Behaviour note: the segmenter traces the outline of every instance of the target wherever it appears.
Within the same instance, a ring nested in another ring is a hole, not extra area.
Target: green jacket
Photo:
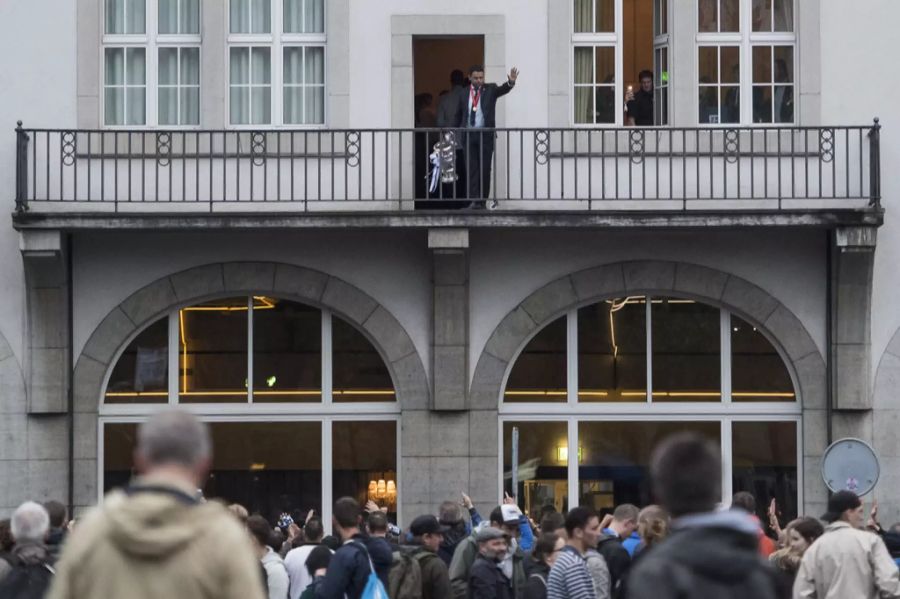
[[[474,533],[460,542],[454,553],[449,570],[450,581],[454,599],[468,599],[469,593],[468,584],[470,571],[478,552]],[[522,599],[527,580],[524,568],[524,554],[518,546],[513,556],[513,578],[512,582],[514,598]]]

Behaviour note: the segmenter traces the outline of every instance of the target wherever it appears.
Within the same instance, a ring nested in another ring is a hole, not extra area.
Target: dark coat
[[[446,94],[439,99],[436,121],[437,126],[447,128],[456,127],[460,121],[460,114],[461,106],[459,96],[464,95],[466,88],[462,86],[455,86]]]
[[[542,562],[535,562],[532,560],[528,560],[531,564],[529,568],[528,578],[521,599],[547,599],[547,582],[551,568]]]
[[[500,85],[496,84],[484,84],[479,103],[479,111],[483,111],[485,128],[492,128],[496,127],[496,104],[498,99],[504,95],[509,93],[513,89],[514,83],[508,81]],[[470,88],[462,88],[461,92],[458,96],[458,108],[460,117],[457,123],[458,127],[464,128],[468,126],[469,116],[469,105]]]
[[[422,579],[422,599],[452,599],[452,593],[447,564],[436,554],[419,545],[401,546],[400,551],[409,553],[412,558],[418,560]]]
[[[375,571],[385,588],[388,589],[388,576],[393,560],[393,550],[390,544],[385,538],[371,536],[366,538],[364,542],[371,558]]]
[[[623,545],[619,537],[610,535],[601,538],[598,543],[597,550],[603,557],[606,562],[609,571],[611,590],[614,597],[616,592],[619,581],[623,579],[631,565],[631,557]]]
[[[635,563],[628,575],[625,599],[676,599],[689,598],[777,599],[790,597],[790,589],[781,577],[758,553],[758,540],[756,535],[725,527],[700,527],[678,530]]]
[[[469,599],[514,599],[513,591],[511,582],[502,572],[495,561],[488,560],[479,554],[476,558],[470,571],[469,584]]]
[[[348,599],[359,599],[366,585],[372,571],[367,550],[364,545],[366,538],[361,535],[356,535],[353,542],[345,544],[333,555],[328,567],[326,575],[316,590],[316,598],[321,599],[344,599],[345,594]]]

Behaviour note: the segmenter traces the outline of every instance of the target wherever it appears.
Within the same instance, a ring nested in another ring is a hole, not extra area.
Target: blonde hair
[[[647,549],[659,543],[668,536],[670,528],[670,516],[664,509],[656,505],[650,505],[641,510],[637,519],[638,533]]]

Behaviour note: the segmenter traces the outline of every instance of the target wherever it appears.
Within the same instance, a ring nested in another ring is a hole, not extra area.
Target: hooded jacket
[[[826,526],[824,534],[813,543],[804,555],[794,583],[794,597],[801,599],[813,598],[818,599],[873,599],[879,597],[900,597],[900,580],[897,568],[882,540],[873,533],[853,528],[846,522],[838,521]]]
[[[185,482],[156,477],[137,478],[133,487],[147,489],[130,495],[116,490],[82,520],[67,540],[49,596],[50,599],[106,599],[110,597],[126,597],[133,599],[207,598],[212,599],[265,599],[260,581],[260,563],[253,551],[249,535],[226,509],[218,503],[192,503],[190,498],[195,490]]]
[[[756,530],[748,519],[730,512],[722,512],[685,517],[673,524],[673,533],[634,564],[628,575],[624,595],[628,599],[672,599],[691,598],[776,599],[789,597],[790,590],[781,577],[759,554]]]

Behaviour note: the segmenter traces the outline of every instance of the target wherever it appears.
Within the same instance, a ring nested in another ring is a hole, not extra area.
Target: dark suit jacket
[[[437,127],[452,128],[457,126],[460,121],[460,113],[461,105],[459,97],[467,91],[467,88],[460,86],[455,86],[448,93],[441,97],[438,105],[437,118]]]
[[[483,110],[485,128],[492,128],[496,127],[496,104],[498,99],[513,90],[513,84],[508,81],[502,85],[492,84],[484,84],[479,103],[479,110]],[[470,88],[463,88],[462,93],[459,94],[459,108],[460,118],[457,127],[466,128],[468,123],[470,113],[469,108]]]

